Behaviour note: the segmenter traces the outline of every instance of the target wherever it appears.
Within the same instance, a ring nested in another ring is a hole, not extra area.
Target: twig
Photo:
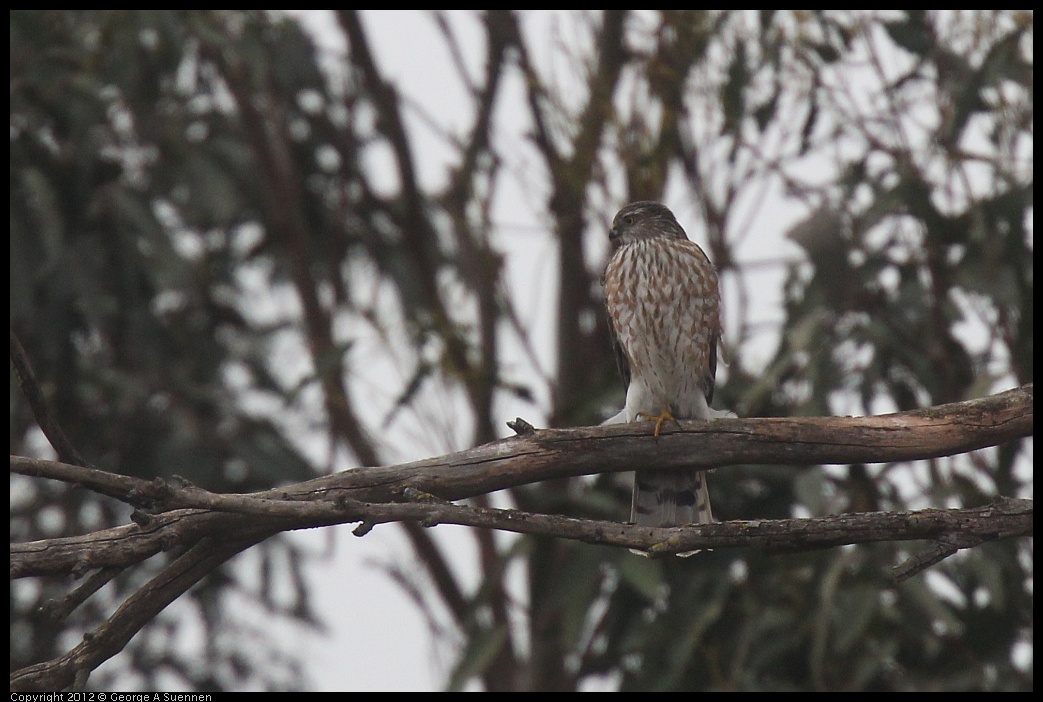
[[[980,534],[970,534],[963,532],[945,533],[927,549],[921,553],[908,559],[894,568],[893,572],[896,582],[901,582],[914,576],[963,549],[975,547],[988,540],[1026,534],[1009,534],[998,530],[994,533]],[[1031,524],[1032,501],[1007,498],[1000,498],[990,506],[993,510],[1007,514],[1029,514]]]
[[[48,600],[41,608],[41,614],[53,621],[60,621],[65,618],[91,596],[120,573],[124,569],[116,567],[109,567],[101,569],[94,573],[82,584],[66,596],[59,599]]]

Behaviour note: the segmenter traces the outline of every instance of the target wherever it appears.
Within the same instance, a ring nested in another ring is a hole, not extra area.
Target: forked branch
[[[723,468],[734,464],[843,464],[925,459],[962,453],[1031,436],[1033,429],[1032,384],[986,398],[903,413],[871,417],[725,419],[683,422],[654,439],[644,423],[587,428],[520,431],[519,435],[453,454],[397,466],[360,468],[281,488],[245,495],[219,495],[180,481],[144,480],[70,464],[11,456],[11,472],[75,484],[134,506],[133,524],[84,535],[11,545],[11,577],[71,574],[80,577],[96,569],[124,569],[171,548],[187,549],[78,646],[63,657],[12,673],[11,690],[64,689],[119,650],[142,625],[213,568],[244,549],[282,531],[361,521],[355,533],[361,536],[380,523],[410,521],[426,526],[449,523],[640,549],[657,556],[697,549],[749,547],[775,551],[801,551],[849,544],[905,540],[930,540],[928,551],[896,567],[895,577],[905,579],[955,552],[988,540],[1032,535],[1032,500],[1003,499],[981,508],[893,513],[846,514],[812,519],[739,521],[663,529],[510,510],[469,507],[452,501],[542,480],[635,469]]]

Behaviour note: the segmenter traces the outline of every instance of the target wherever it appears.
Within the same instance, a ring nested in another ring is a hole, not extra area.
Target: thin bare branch
[[[10,690],[15,691],[44,690],[61,690],[76,682],[81,688],[87,675],[104,661],[120,652],[141,628],[203,577],[236,554],[255,543],[249,540],[227,539],[221,543],[207,537],[166,567],[156,576],[124,602],[111,617],[94,630],[84,635],[83,641],[63,656],[12,672],[10,679]]]
[[[26,398],[39,426],[62,462],[82,466],[88,465],[68,438],[57,419],[50,410],[22,345],[15,332],[10,330],[10,349],[11,359],[21,390]]]

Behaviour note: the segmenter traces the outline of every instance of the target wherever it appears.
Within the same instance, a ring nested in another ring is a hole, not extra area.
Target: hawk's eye
[[[629,226],[629,225],[633,225],[635,221],[634,217],[632,215],[628,215],[623,218],[624,225],[625,224]]]

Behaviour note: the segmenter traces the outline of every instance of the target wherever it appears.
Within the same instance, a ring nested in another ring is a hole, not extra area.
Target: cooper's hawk
[[[621,373],[627,387],[625,408],[607,423],[648,419],[655,420],[655,436],[659,435],[662,423],[674,419],[709,419],[714,415],[709,406],[714,390],[718,343],[721,333],[719,282],[713,265],[699,246],[690,240],[669,209],[657,202],[632,202],[615,215],[609,237],[616,247],[604,275],[604,291]],[[692,470],[668,471],[643,470],[635,473],[631,521],[639,525],[664,527],[713,522],[704,472]]]

